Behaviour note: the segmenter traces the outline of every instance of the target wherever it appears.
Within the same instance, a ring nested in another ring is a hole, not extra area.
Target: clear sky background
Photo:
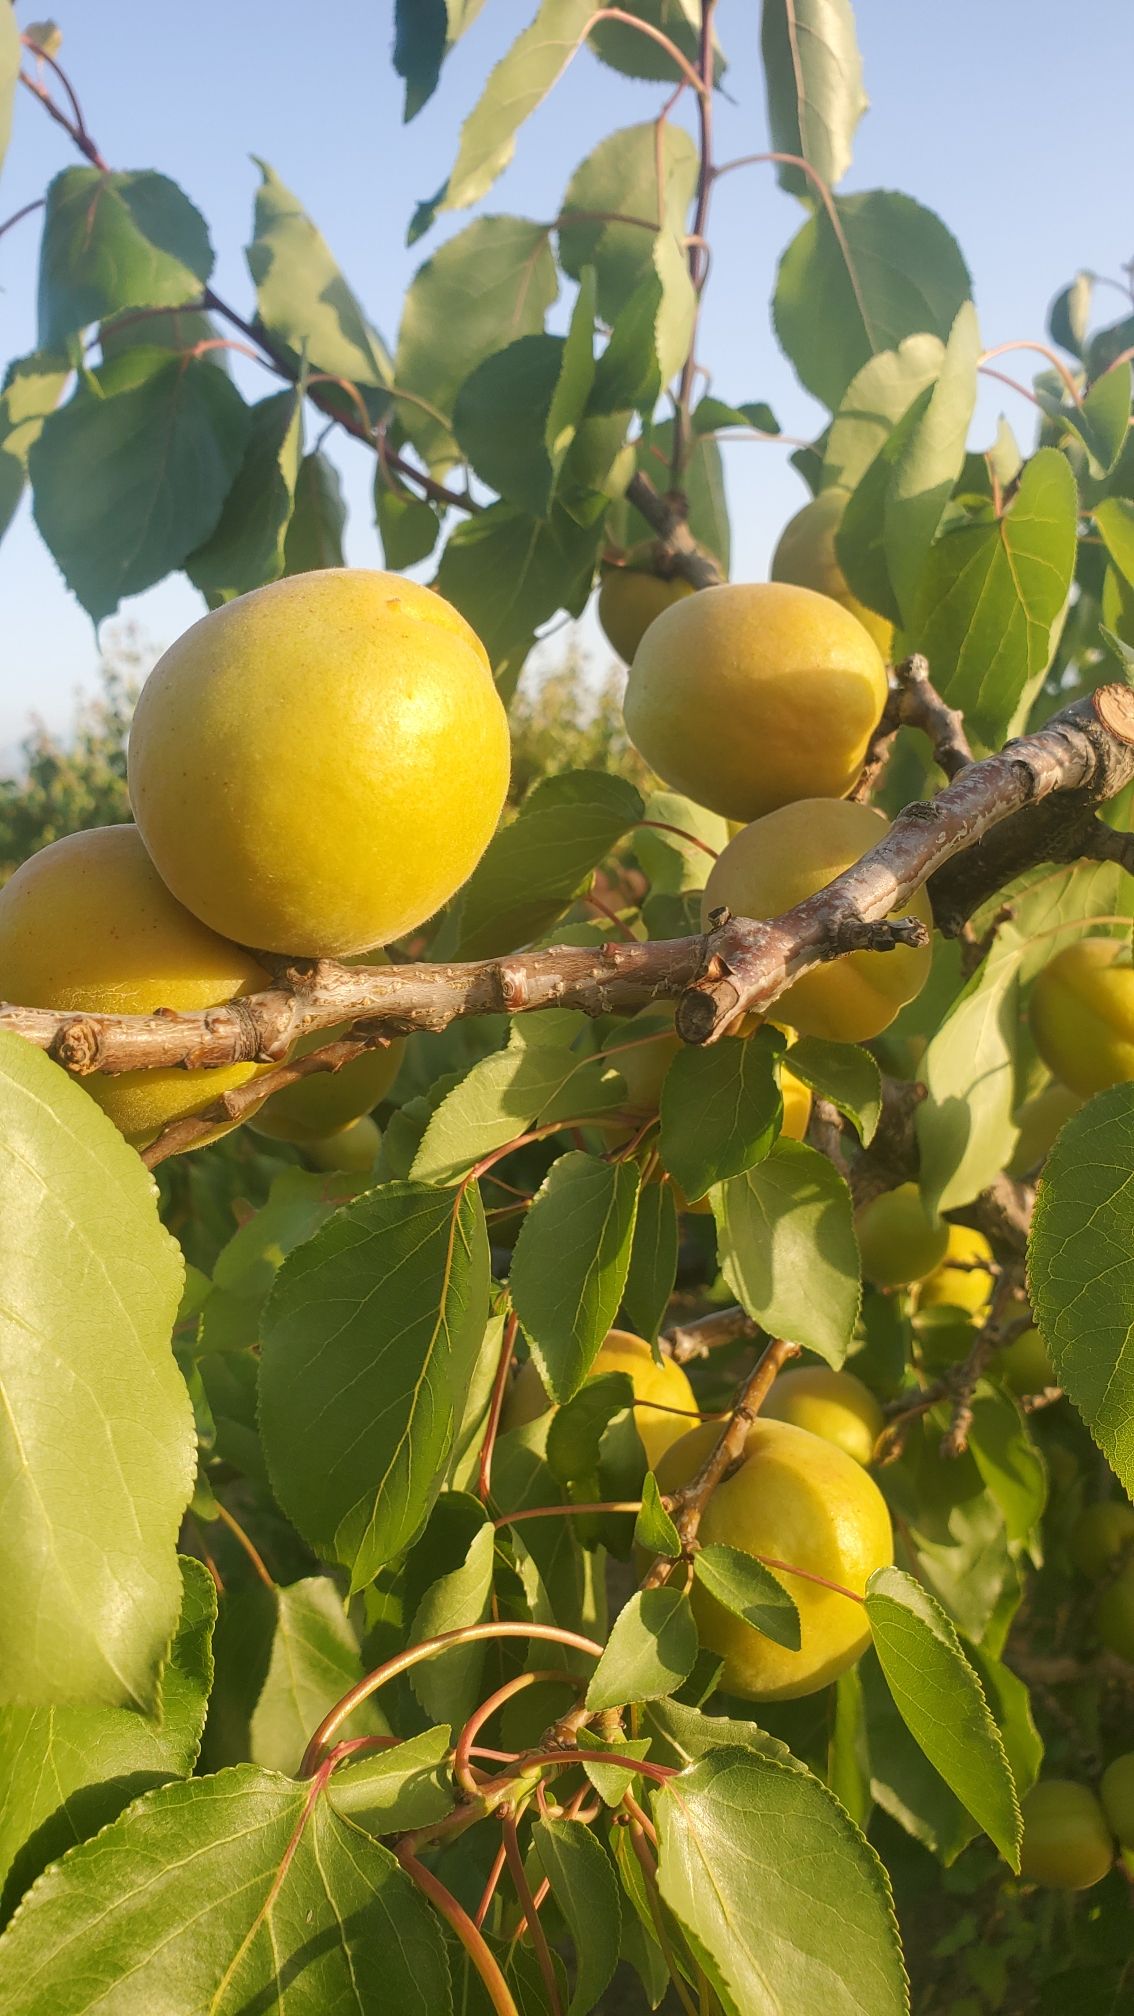
[[[388,343],[396,341],[401,299],[416,266],[471,213],[446,214],[422,244],[407,251],[404,229],[416,201],[435,191],[453,161],[458,129],[493,63],[535,12],[535,0],[492,0],[447,63],[436,96],[408,129],[401,124],[401,84],[389,65],[393,0],[162,0],[56,0],[65,63],[97,142],[114,167],[156,167],[178,180],[207,217],[217,255],[216,290],[248,313],[254,300],[243,257],[257,176],[250,154],[266,157],[307,207]],[[1081,266],[1114,276],[1134,252],[1128,98],[1134,39],[1128,0],[955,0],[858,0],[856,10],[870,104],[843,189],[900,188],[937,211],[957,237],[971,269],[985,345],[1042,334],[1048,300]],[[699,347],[722,398],[770,401],[786,433],[811,435],[823,418],[777,350],[768,308],[778,257],[803,220],[801,205],[779,191],[768,166],[729,176],[716,191],[711,229],[714,256]],[[0,755],[8,755],[33,711],[57,728],[69,721],[75,691],[92,684],[99,648],[88,618],[69,594],[36,532],[26,503],[0,549]],[[551,219],[575,164],[610,130],[653,116],[660,89],[620,77],[584,51],[520,134],[514,162],[481,208]],[[781,525],[806,497],[783,446],[740,442],[726,449],[735,578],[762,578]],[[759,51],[759,0],[719,0],[719,34],[731,64],[717,121],[720,160],[768,146]],[[13,140],[0,185],[0,221],[42,191],[51,175],[77,158],[64,134],[20,91]],[[31,218],[0,239],[0,363],[33,347],[38,222]],[[346,441],[335,448],[351,508],[347,555],[354,565],[381,565],[371,501],[372,457]],[[201,598],[180,576],[123,605],[116,622],[130,621],[160,647],[202,612]],[[990,441],[1001,410],[1027,445],[1035,412],[1023,399],[986,381],[973,431],[974,446]],[[274,381],[237,359],[236,377],[250,396],[263,396]],[[591,617],[581,631],[597,673],[610,657]],[[1003,366],[1026,381],[1040,361],[1023,354]],[[18,0],[23,22],[48,12],[46,0]],[[1123,303],[1106,289],[1099,304],[1113,320]]]

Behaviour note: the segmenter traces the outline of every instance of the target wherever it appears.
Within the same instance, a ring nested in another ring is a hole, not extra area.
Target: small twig
[[[755,1339],[765,1334],[759,1325],[738,1305],[733,1305],[671,1328],[661,1336],[662,1351],[680,1365],[705,1356],[713,1349],[740,1339]]]
[[[538,1910],[529,1885],[519,1843],[516,1815],[508,1811],[502,1818],[503,1838],[508,1867],[528,1932],[532,1940],[551,2015],[562,2016],[562,2006],[552,1958]]]
[[[520,2016],[520,2012],[499,1966],[480,1930],[459,1902],[434,1873],[421,1863],[411,1851],[398,1843],[394,1851],[403,1868],[426,1898],[446,1921],[465,1949],[484,1986],[496,2016]]]
[[[232,1534],[248,1558],[257,1576],[265,1586],[274,1592],[277,1586],[261,1555],[241,1524],[219,1498],[215,1496],[214,1500],[219,1518]]]
[[[663,1501],[676,1527],[684,1554],[690,1550],[695,1542],[704,1511],[716,1487],[742,1458],[748,1433],[783,1364],[800,1353],[798,1344],[778,1338],[769,1343],[755,1368],[746,1378],[717,1440],[698,1472],[689,1482]],[[674,1566],[668,1556],[658,1556],[642,1580],[642,1589],[660,1587]]]
[[[46,198],[37,198],[28,203],[7,218],[0,226],[0,237],[24,219],[38,210],[45,207]]]
[[[491,1494],[492,1461],[510,1374],[518,1328],[518,1319],[513,1313],[508,1316],[504,1326],[500,1353],[493,1384],[487,1420],[478,1465],[477,1496],[487,1505]]]

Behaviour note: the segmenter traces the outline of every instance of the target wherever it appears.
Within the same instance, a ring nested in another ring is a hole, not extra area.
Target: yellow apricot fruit
[[[1032,1033],[1042,1059],[1055,1076],[1083,1098],[1134,1078],[1134,966],[1130,964],[1129,939],[1083,938],[1057,954],[1039,973],[1032,988],[1029,1013]]]
[[[1100,1639],[1104,1647],[1130,1664],[1134,1664],[1134,1560],[1127,1560],[1112,1583],[1104,1590],[1097,1605],[1096,1622]]]
[[[750,1427],[741,1464],[712,1492],[698,1531],[702,1545],[720,1541],[772,1563],[785,1563],[824,1579],[821,1583],[773,1566],[772,1570],[799,1607],[802,1646],[795,1652],[778,1645],[719,1604],[695,1581],[691,1596],[702,1644],[725,1660],[721,1684],[728,1692],[754,1700],[788,1699],[810,1694],[836,1678],[860,1657],[871,1637],[864,1607],[853,1598],[863,1595],[870,1574],[893,1561],[890,1516],[880,1491],[865,1470],[839,1447],[792,1424],[760,1417]],[[719,1427],[707,1422],[669,1449],[657,1472],[662,1492],[671,1492],[694,1476],[717,1439]]]
[[[1078,1516],[1069,1534],[1068,1549],[1073,1565],[1089,1579],[1101,1581],[1110,1575],[1126,1558],[1134,1559],[1134,1508],[1126,1500],[1112,1499],[1087,1505]]]
[[[689,1432],[690,1417],[699,1413],[696,1397],[684,1370],[670,1357],[656,1365],[648,1342],[628,1332],[613,1329],[604,1341],[591,1368],[590,1378],[617,1371],[630,1375],[635,1395],[634,1421],[650,1468],[655,1469],[666,1451]],[[501,1417],[504,1429],[519,1427],[543,1414],[552,1405],[533,1359],[528,1359],[520,1369],[512,1383]]]
[[[995,1355],[991,1369],[1009,1391],[1019,1397],[1040,1392],[1058,1383],[1044,1340],[1034,1325],[1026,1330]]]
[[[678,575],[668,579],[633,567],[607,569],[604,575],[598,598],[597,612],[600,626],[616,653],[629,665],[644,634],[656,617],[676,602],[695,592],[692,584]]]
[[[368,570],[328,569],[279,580],[208,613],[167,650],[145,683],[131,729],[128,763],[131,802],[145,846],[171,892],[207,925],[244,945],[299,955],[340,956],[389,942],[426,921],[464,884],[494,833],[510,775],[508,727],[486,653],[469,624],[440,596],[397,575]]]
[[[770,570],[772,580],[809,588],[828,596],[850,612],[868,632],[884,659],[891,658],[893,646],[893,624],[861,602],[851,591],[837,556],[834,540],[846,506],[847,493],[835,488],[825,490],[805,505],[787,524],[775,549]]]
[[[1099,1790],[1100,1799],[1110,1828],[1125,1848],[1134,1848],[1134,1750],[1114,1759],[1103,1772]]]
[[[619,1026],[606,1040],[610,1066],[619,1072],[626,1087],[625,1111],[642,1118],[657,1112],[664,1079],[671,1063],[683,1046],[674,1026],[674,1002],[655,1002]]]
[[[876,645],[856,619],[828,597],[806,588],[773,583],[718,585],[672,605],[649,626],[631,666],[624,704],[625,723],[635,747],[668,785],[727,818],[751,820],[806,796],[842,797],[855,782],[887,697],[886,669]]]
[[[1022,1828],[1021,1879],[1047,1887],[1071,1891],[1089,1889],[1107,1874],[1114,1860],[1115,1845],[1100,1801],[1089,1787],[1070,1780],[1048,1779],[1035,1784],[1021,1799]]]
[[[949,1224],[946,1254],[941,1264],[923,1280],[918,1292],[918,1310],[945,1307],[962,1310],[977,1319],[984,1317],[991,1299],[994,1277],[994,1262],[991,1248],[986,1238],[977,1230],[961,1225]]]
[[[59,1010],[123,1014],[149,1014],[160,1008],[198,1010],[268,988],[270,981],[249,952],[215,934],[173,898],[157,873],[134,826],[120,825],[83,831],[52,843],[26,861],[0,890],[0,997],[16,1004]],[[111,1076],[95,1072],[78,1080],[133,1145],[145,1146],[171,1121],[199,1113],[267,1067],[242,1064],[198,1071],[175,1069],[138,1070]]]
[[[1058,1080],[1053,1080],[1022,1105],[1014,1117],[1019,1133],[1007,1167],[1010,1175],[1022,1177],[1037,1169],[1047,1157],[1062,1126],[1082,1106],[1083,1098]]]
[[[364,1174],[372,1169],[381,1145],[381,1132],[369,1115],[362,1115],[334,1133],[304,1143],[305,1156],[320,1171]]]
[[[942,1262],[948,1249],[949,1229],[944,1220],[929,1217],[917,1185],[910,1181],[869,1201],[857,1214],[856,1227],[864,1277],[877,1286],[887,1288],[903,1287],[924,1279]]]
[[[764,1418],[784,1421],[805,1430],[838,1447],[860,1465],[868,1465],[884,1423],[882,1410],[874,1395],[855,1374],[816,1365],[786,1372],[778,1376],[762,1409]]]
[[[869,806],[831,798],[812,798],[785,805],[748,825],[727,845],[712,868],[702,898],[702,923],[707,930],[710,912],[724,904],[736,917],[773,918],[821,889],[875,846],[889,829],[885,816]],[[801,1033],[846,1042],[864,1042],[880,1034],[925,985],[933,958],[929,944],[922,947],[901,946],[886,952],[862,951],[824,964],[796,980],[776,1002],[776,1012]],[[933,920],[925,890],[919,890],[897,915],[913,915],[929,928]]]

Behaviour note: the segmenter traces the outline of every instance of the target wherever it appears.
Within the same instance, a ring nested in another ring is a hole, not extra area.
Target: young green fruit
[[[1068,1549],[1073,1565],[1091,1580],[1103,1580],[1122,1564],[1124,1557],[1134,1558],[1134,1507],[1124,1500],[1114,1499],[1089,1504],[1078,1516],[1069,1534]]]
[[[604,576],[599,594],[597,612],[601,628],[613,648],[627,664],[632,660],[646,631],[654,620],[667,609],[695,591],[691,583],[678,576],[668,579],[632,567],[609,568]]]
[[[1104,1589],[1097,1606],[1096,1622],[1100,1639],[1105,1648],[1134,1666],[1134,1560],[1128,1560],[1111,1584]]]
[[[236,942],[285,954],[340,956],[389,942],[430,918],[468,878],[493,834],[510,774],[507,720],[484,649],[466,621],[438,595],[399,576],[367,570],[328,569],[279,580],[210,612],[168,649],[145,683],[131,729],[128,769],[132,806],[146,847],[168,888],[195,916]]]
[[[691,1418],[699,1414],[697,1399],[682,1367],[669,1357],[656,1364],[648,1342],[628,1332],[613,1329],[604,1341],[591,1368],[590,1377],[613,1372],[626,1372],[631,1379],[636,1401],[634,1420],[650,1468],[655,1470],[667,1449],[688,1433]],[[532,1358],[522,1365],[511,1386],[502,1415],[502,1427],[513,1429],[544,1414],[552,1404]]]
[[[1023,1177],[1036,1170],[1046,1159],[1062,1126],[1083,1104],[1082,1098],[1059,1080],[1053,1080],[1024,1104],[1014,1116],[1019,1133],[1008,1167],[1008,1174]]]
[[[774,583],[717,585],[676,603],[649,625],[631,665],[624,706],[627,732],[644,758],[670,786],[728,818],[750,820],[804,797],[842,797],[855,782],[887,697],[886,668],[875,644],[855,618],[828,597],[806,588]]]
[[[381,1132],[369,1115],[364,1115],[332,1134],[304,1143],[306,1157],[316,1169],[323,1171],[365,1174],[372,1169],[381,1145]]]
[[[1113,1760],[1104,1771],[1100,1785],[1100,1799],[1110,1827],[1124,1848],[1134,1848],[1134,1751],[1130,1751]]]
[[[798,1605],[801,1627],[800,1651],[782,1648],[723,1607],[695,1581],[691,1597],[703,1645],[725,1659],[721,1685],[729,1692],[755,1700],[787,1699],[814,1693],[852,1665],[866,1648],[870,1635],[864,1606],[853,1597],[863,1595],[869,1575],[894,1558],[888,1509],[872,1478],[841,1448],[796,1426],[760,1416],[750,1428],[741,1464],[712,1492],[699,1528],[700,1543],[722,1542],[773,1563],[785,1563],[824,1579],[821,1583],[773,1565],[772,1571]],[[708,1422],[673,1445],[657,1469],[662,1492],[672,1491],[694,1477],[718,1437],[718,1425]]]
[[[841,605],[863,625],[885,660],[890,658],[893,647],[893,624],[862,603],[850,590],[836,553],[835,538],[845,510],[848,493],[829,488],[807,503],[786,525],[775,550],[770,569],[772,581],[794,584],[823,593]]]
[[[269,987],[269,978],[247,950],[216,935],[173,898],[151,863],[135,827],[123,825],[83,831],[54,842],[26,861],[0,890],[0,999],[53,1010],[143,1015],[164,1008],[186,1011],[204,1009]],[[144,1069],[111,1076],[94,1072],[77,1080],[134,1146],[145,1146],[171,1121],[196,1115],[267,1067],[243,1064],[204,1070]]]
[[[1069,1780],[1049,1779],[1035,1785],[1020,1800],[1024,1826],[1021,1854],[1021,1875],[1024,1880],[1052,1888],[1076,1891],[1090,1888],[1107,1874],[1114,1860],[1114,1844],[1101,1803],[1089,1787]]]
[[[879,1287],[894,1288],[925,1279],[944,1258],[948,1248],[949,1229],[944,1220],[929,1217],[916,1183],[906,1183],[873,1199],[857,1213],[856,1227],[864,1277]]]
[[[708,930],[710,912],[724,904],[736,917],[771,919],[820,890],[882,840],[889,827],[883,815],[871,807],[833,798],[805,798],[767,814],[741,830],[729,843],[712,868],[702,898],[702,925]],[[919,947],[900,946],[889,952],[863,951],[823,964],[794,982],[777,1001],[775,1013],[802,1033],[845,1042],[863,1042],[880,1034],[927,982],[932,956],[929,944]],[[916,916],[929,929],[932,919],[926,894],[920,889],[899,914]]]
[[[1052,1073],[1084,1098],[1134,1077],[1134,971],[1129,958],[1129,939],[1083,938],[1057,954],[1035,979],[1030,1002],[1030,1022],[1038,1051]]]
[[[1059,1383],[1042,1337],[1037,1329],[1030,1327],[997,1354],[991,1367],[1009,1391],[1020,1397],[1041,1392]]]
[[[918,1292],[918,1310],[945,1307],[963,1310],[975,1319],[981,1319],[988,1310],[994,1279],[994,1262],[990,1244],[979,1231],[965,1226],[949,1224],[946,1255],[941,1264],[922,1282]]]
[[[764,1418],[784,1421],[805,1430],[838,1447],[860,1465],[867,1466],[884,1423],[883,1411],[872,1392],[853,1374],[824,1367],[808,1367],[779,1374],[762,1409]]]

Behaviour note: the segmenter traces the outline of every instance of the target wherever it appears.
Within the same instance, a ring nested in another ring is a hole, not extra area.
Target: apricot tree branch
[[[870,744],[862,773],[850,797],[859,802],[868,802],[887,759],[893,739],[901,725],[917,728],[930,740],[937,763],[951,781],[973,759],[960,712],[949,707],[933,687],[926,658],[915,653],[891,669],[889,697]]]
[[[693,1548],[706,1506],[714,1491],[743,1455],[747,1434],[780,1369],[787,1360],[798,1355],[800,1345],[783,1339],[773,1339],[741,1386],[737,1398],[705,1462],[689,1482],[663,1500],[674,1522],[684,1554]],[[668,1556],[657,1557],[640,1584],[644,1590],[662,1585],[674,1564]]]
[[[682,495],[674,493],[661,494],[647,475],[640,470],[631,479],[626,492],[627,499],[648,523],[671,560],[674,571],[698,589],[720,585],[725,578],[716,558],[695,539],[687,524],[687,503]]]
[[[763,1334],[759,1325],[739,1306],[733,1305],[671,1328],[661,1339],[663,1349],[678,1365],[706,1356],[712,1349],[739,1339],[753,1339]]]

